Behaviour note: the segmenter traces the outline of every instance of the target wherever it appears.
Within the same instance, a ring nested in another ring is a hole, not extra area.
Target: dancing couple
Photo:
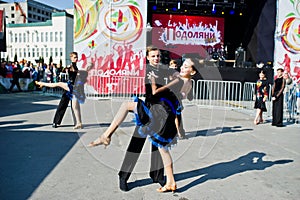
[[[171,155],[169,151],[172,146],[177,143],[176,137],[177,135],[177,130],[175,121],[177,115],[181,112],[182,104],[181,100],[187,96],[192,87],[191,78],[196,72],[193,61],[188,58],[184,61],[179,74],[174,80],[165,85],[161,82],[157,81],[162,77],[157,73],[160,59],[160,51],[155,47],[148,47],[146,57],[150,64],[146,70],[146,98],[144,103],[141,99],[135,98],[133,102],[123,102],[112,122],[105,132],[98,138],[89,144],[90,148],[99,145],[109,146],[113,134],[126,117],[129,112],[134,112],[136,119],[137,131],[141,137],[148,137],[152,145],[157,146],[162,159],[166,174],[166,184],[158,189],[156,190],[159,192],[166,192],[170,191],[174,192],[177,188],[173,173],[173,164]]]

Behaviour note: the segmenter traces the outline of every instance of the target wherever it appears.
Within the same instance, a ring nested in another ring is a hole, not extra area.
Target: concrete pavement
[[[189,139],[180,141],[171,151],[174,162],[174,172],[178,187],[176,193],[157,193],[158,184],[153,184],[148,176],[150,152],[150,146],[148,140],[129,181],[130,192],[119,191],[117,174],[120,167],[132,132],[134,128],[133,115],[129,115],[113,137],[111,145],[105,149],[101,146],[87,149],[87,144],[101,134],[109,124],[122,100],[88,100],[81,106],[84,125],[84,130],[73,130],[71,110],[68,108],[61,127],[54,129],[51,124],[59,98],[44,95],[34,92],[24,93],[0,94],[0,200],[41,199],[87,200],[100,199],[143,199],[147,200],[157,199],[196,200],[200,199],[221,200],[235,199],[258,200],[271,199],[275,200],[288,199],[299,199],[300,193],[300,124],[288,124],[281,128],[271,126],[269,117],[265,124],[253,125],[253,112],[249,112],[202,107],[193,105],[186,105],[183,115],[185,128]]]

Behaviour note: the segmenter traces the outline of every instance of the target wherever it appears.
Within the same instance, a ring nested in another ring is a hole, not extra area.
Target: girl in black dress
[[[159,99],[158,97],[149,108],[141,99],[135,98],[134,102],[124,102],[121,106],[109,127],[101,136],[89,144],[90,147],[101,145],[110,145],[111,137],[118,127],[124,120],[129,112],[134,112],[136,119],[136,123],[139,128],[139,134],[145,137],[147,136],[153,145],[157,146],[161,155],[165,168],[167,180],[166,185],[156,190],[159,192],[176,191],[176,184],[173,173],[173,162],[169,150],[172,145],[176,143],[177,127],[176,129],[175,119],[178,111],[180,113],[181,103],[181,99],[186,97],[192,87],[191,78],[196,72],[194,64],[190,59],[186,59],[181,67],[181,70],[179,76],[167,85],[158,88],[155,80],[157,77],[154,71],[147,73],[148,77],[151,81],[152,93],[154,95],[159,95]]]
[[[255,94],[254,100],[255,98],[254,108],[257,110],[255,119],[254,120],[254,124],[256,125],[263,122],[263,112],[265,112],[267,111],[266,107],[266,103],[265,103],[268,97],[268,90],[267,92],[268,85],[265,71],[261,70],[259,74],[259,78],[256,83]]]
[[[283,71],[285,71],[281,68],[280,68],[278,69],[277,70],[277,77],[272,88],[272,98],[273,104],[272,117],[272,126],[282,127],[283,125],[283,105],[284,97],[283,93],[285,86],[285,81],[283,78]]]

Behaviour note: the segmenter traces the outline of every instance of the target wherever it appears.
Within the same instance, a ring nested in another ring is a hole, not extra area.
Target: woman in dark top
[[[283,78],[283,70],[284,69],[281,68],[277,69],[277,77],[272,88],[272,96],[273,106],[272,115],[272,126],[282,127],[283,125],[283,104],[284,98],[283,93],[285,86],[285,81]]]
[[[259,74],[259,78],[256,82],[255,95],[254,100],[255,98],[254,108],[257,110],[255,119],[254,120],[254,124],[256,125],[263,122],[263,112],[265,112],[267,111],[265,103],[268,97],[268,90],[267,92],[268,85],[266,77],[266,74],[262,69]]]

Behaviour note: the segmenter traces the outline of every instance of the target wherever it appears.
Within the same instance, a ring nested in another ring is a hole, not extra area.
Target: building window
[[[48,32],[46,32],[45,35],[45,42],[48,42]]]
[[[11,21],[12,24],[15,24],[15,21]]]
[[[14,18],[15,16],[13,12],[11,15],[11,18]]]
[[[55,54],[56,59],[58,56],[58,48],[55,48],[55,53],[54,51]]]
[[[41,42],[44,42],[44,34],[45,33],[41,32]]]
[[[35,49],[37,50],[37,57],[39,58],[40,55],[39,48]]]
[[[32,57],[31,56],[30,48],[28,48],[28,52],[27,53],[28,57]]]
[[[13,43],[13,34],[10,34],[10,42]]]
[[[50,48],[50,56],[54,57],[53,56],[53,48]]]
[[[14,11],[15,10],[13,5],[12,7],[11,5],[11,10]]]
[[[44,48],[41,48],[41,57],[44,57]]]
[[[26,40],[26,33],[23,33],[23,41],[25,44]]]
[[[19,43],[23,42],[22,41],[22,36],[20,32],[19,34]]]
[[[64,41],[63,40],[63,32],[61,30],[60,35],[60,42]]]
[[[58,40],[58,32],[55,32],[55,42],[59,41]]]
[[[26,50],[27,49],[23,48],[23,57],[26,58]]]
[[[60,48],[60,57],[64,56],[63,55],[63,50],[64,49]]]
[[[17,34],[16,33],[14,34],[15,38],[14,42],[17,43]]]
[[[36,31],[36,42],[39,42],[39,35]]]
[[[48,48],[45,49],[46,53],[45,51],[46,55],[45,56],[47,59],[49,57],[48,52]]]
[[[54,41],[53,40],[53,32],[50,32],[50,42]]]
[[[19,53],[19,58],[23,57],[22,56],[22,53],[20,48],[18,49]]]
[[[35,55],[35,48],[32,48],[32,56],[34,59]]]
[[[34,33],[30,34],[32,35],[31,40],[31,42],[34,42]]]

